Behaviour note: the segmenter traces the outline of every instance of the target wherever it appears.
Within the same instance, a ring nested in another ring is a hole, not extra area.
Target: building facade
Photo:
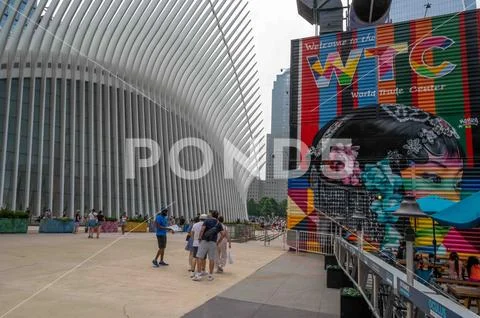
[[[265,180],[261,180],[260,178],[255,178],[251,183],[248,192],[247,196],[247,200],[251,200],[252,199],[257,202],[263,197],[264,197],[264,190]]]
[[[255,149],[263,148],[255,138],[261,128],[260,106],[257,102],[258,82],[251,67],[251,41],[239,42],[241,38],[252,36],[241,33],[247,21],[233,18],[239,14],[247,15],[246,7],[235,1],[222,1],[216,4],[202,0],[194,6],[174,0],[153,1],[137,0],[132,2],[116,0],[90,1],[54,1],[24,1],[1,2],[2,23],[0,37],[0,205],[19,210],[28,209],[37,215],[50,208],[56,216],[66,213],[70,217],[78,210],[83,214],[90,209],[104,210],[104,215],[118,217],[121,213],[151,215],[164,206],[170,206],[173,215],[191,217],[211,209],[219,210],[228,219],[247,218],[246,203],[248,186],[253,178],[251,172],[263,154],[256,153],[240,164],[231,162],[232,156],[224,146],[225,142],[246,153],[253,143]],[[141,159],[152,158],[153,165],[141,166]],[[231,175],[224,175],[225,166],[232,171]],[[143,145],[139,139],[150,141]]]
[[[264,185],[264,196],[273,198],[278,202],[282,201],[287,199],[287,179],[278,177],[282,171],[288,171],[288,147],[280,151],[276,150],[274,146],[275,139],[289,138],[289,131],[290,79],[290,69],[284,69],[281,73],[277,75],[272,91],[271,129],[271,134],[267,135],[266,170],[266,177]],[[283,160],[278,160],[280,158]]]
[[[476,9],[476,0],[393,0],[390,11],[390,22],[395,23],[410,20],[421,19],[419,18],[430,17],[463,11]]]

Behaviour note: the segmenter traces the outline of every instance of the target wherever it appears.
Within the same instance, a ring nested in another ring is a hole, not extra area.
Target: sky
[[[276,75],[281,73],[281,69],[289,67],[290,61],[290,41],[294,39],[312,36],[314,35],[314,27],[297,14],[296,0],[250,0],[249,7],[251,15],[254,40],[259,73],[261,99],[264,116],[265,134],[270,132],[271,120],[271,97],[273,85]]]

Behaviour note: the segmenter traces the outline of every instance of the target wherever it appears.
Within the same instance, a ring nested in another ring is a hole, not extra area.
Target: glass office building
[[[256,137],[262,129],[256,76],[252,61],[252,42],[239,40],[251,37],[245,30],[246,21],[233,17],[248,14],[244,5],[238,6],[235,1],[202,2],[196,6],[173,0],[140,1],[136,7],[128,1],[113,0],[95,1],[61,1],[52,3],[22,0],[0,4],[2,16],[0,39],[0,205],[19,210],[30,209],[35,216],[50,208],[55,215],[73,215],[78,209],[83,214],[90,209],[103,210],[107,216],[117,216],[121,213],[151,215],[167,204],[175,216],[191,217],[214,208],[231,220],[246,218],[246,200],[248,185],[254,176],[249,172],[259,164],[260,153],[249,153],[244,162],[233,164],[231,178],[224,177],[225,158],[231,158],[224,150],[225,140],[244,153],[262,147]],[[158,146],[130,148],[127,141],[134,139],[151,140]],[[158,163],[146,168],[139,167],[140,160],[153,156],[158,151]],[[177,143],[187,137],[191,141],[180,151],[171,151]],[[213,165],[202,178],[198,169],[208,160]],[[131,148],[136,151],[133,172],[128,160]],[[204,141],[212,153],[199,150]]]

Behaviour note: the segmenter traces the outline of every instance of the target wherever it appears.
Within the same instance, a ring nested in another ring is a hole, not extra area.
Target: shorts
[[[198,246],[194,246],[192,247],[193,257],[196,258],[197,258]]]
[[[192,251],[193,247],[193,238],[189,238],[186,245],[185,250],[190,251]]]
[[[157,235],[158,248],[161,249],[162,249],[166,248],[167,238],[167,236],[165,235]]]
[[[197,258],[205,259],[208,254],[208,260],[215,260],[216,255],[217,245],[215,241],[206,241],[202,240],[198,248],[197,254]]]

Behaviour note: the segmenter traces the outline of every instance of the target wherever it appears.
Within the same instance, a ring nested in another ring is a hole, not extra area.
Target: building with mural
[[[418,199],[432,197],[458,202],[480,191],[480,94],[478,87],[480,68],[480,53],[479,40],[480,10],[361,29],[292,41],[290,137],[297,140],[297,148],[291,151],[290,166],[288,217],[288,229],[328,232],[334,221],[353,231],[360,224],[364,229],[367,241],[376,248],[395,248],[403,238],[404,228],[408,225],[416,230],[416,248],[430,253],[433,249],[432,218],[413,219],[399,218],[392,215],[406,196],[414,196]],[[458,228],[435,222],[437,252],[442,255],[455,250],[463,257],[472,254],[480,254],[480,229]]]

